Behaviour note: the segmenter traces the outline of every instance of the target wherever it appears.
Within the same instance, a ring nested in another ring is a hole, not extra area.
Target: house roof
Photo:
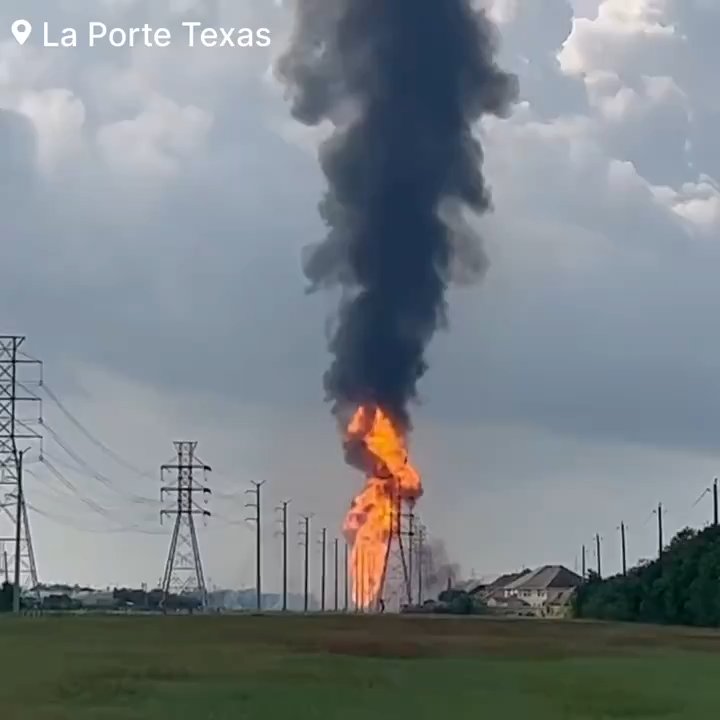
[[[508,573],[500,576],[486,587],[487,591],[492,591],[506,588],[519,579],[528,575],[532,571],[524,570],[517,573]]]
[[[546,565],[523,575],[507,585],[507,590],[544,590],[554,588],[574,588],[582,584],[582,578],[578,575],[563,566]]]
[[[469,594],[475,594],[486,589],[487,587],[487,582],[482,579],[474,579],[468,581],[462,585],[459,589],[463,590]]]

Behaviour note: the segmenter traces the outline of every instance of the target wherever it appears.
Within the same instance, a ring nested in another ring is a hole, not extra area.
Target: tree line
[[[141,590],[120,588],[113,590],[112,595],[113,604],[118,607],[130,607],[141,610],[157,611],[163,608],[170,610],[195,610],[200,609],[201,603],[199,598],[189,595],[170,594],[165,598],[163,591],[159,589],[152,590],[148,592]],[[33,608],[43,610],[78,610],[83,607],[80,601],[72,597],[71,592],[59,592],[45,597],[37,604],[32,595],[24,595],[21,599],[21,609],[25,610]],[[0,588],[0,613],[12,611],[13,607],[14,584],[6,582]]]
[[[720,627],[720,527],[711,527],[701,531],[687,528],[678,533],[655,561],[643,563],[629,570],[627,574],[615,576],[604,580],[592,572],[586,583],[577,590],[574,607],[576,617],[618,621],[710,627]]]

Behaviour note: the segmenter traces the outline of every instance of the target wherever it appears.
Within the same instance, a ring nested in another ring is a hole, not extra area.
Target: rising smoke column
[[[297,0],[296,24],[290,46],[275,68],[292,96],[294,117],[311,126],[329,120],[335,131],[321,147],[320,160],[329,188],[319,210],[330,231],[325,240],[307,251],[304,270],[313,288],[339,285],[344,289],[337,327],[329,344],[334,359],[325,376],[325,389],[338,414],[370,403],[384,408],[400,427],[409,428],[408,405],[427,366],[423,354],[436,329],[445,323],[447,284],[459,269],[466,278],[481,276],[486,262],[477,238],[471,238],[461,214],[465,208],[482,214],[491,204],[482,172],[483,151],[472,127],[483,114],[505,115],[517,94],[517,81],[495,65],[496,31],[483,11],[473,9],[472,0]]]

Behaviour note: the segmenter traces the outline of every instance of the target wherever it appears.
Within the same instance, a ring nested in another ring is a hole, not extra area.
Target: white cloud
[[[698,183],[685,183],[678,192],[665,188],[658,188],[657,193],[662,200],[671,207],[674,212],[686,221],[694,229],[709,239],[716,240],[720,234],[720,188],[717,182],[708,177],[702,177]]]
[[[111,123],[100,128],[97,135],[99,148],[104,159],[112,171],[148,177],[166,178],[179,173],[182,160],[201,153],[212,124],[212,117],[202,109],[192,106],[182,107],[164,98],[156,98],[135,118]]]
[[[67,89],[50,89],[42,91],[25,93],[20,99],[16,109],[32,121],[37,134],[38,159],[42,170],[50,174],[59,168],[64,161],[72,160],[77,161],[77,156],[83,152],[83,132],[85,128],[86,113],[84,104]]]

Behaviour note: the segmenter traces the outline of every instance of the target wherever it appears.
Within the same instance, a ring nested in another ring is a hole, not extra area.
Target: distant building
[[[507,588],[513,583],[519,579],[531,573],[531,570],[524,570],[520,572],[507,573],[500,576],[491,582],[486,584],[480,591],[487,597],[493,596],[497,597],[501,596],[505,596]]]
[[[122,603],[117,599],[113,591],[91,591],[76,592],[72,598],[77,601],[82,608],[98,610],[103,609],[111,609],[119,607]]]
[[[486,606],[492,610],[499,611],[503,611],[508,614],[518,615],[519,614],[534,614],[533,609],[529,604],[520,598],[511,596],[507,597],[501,594],[496,594],[486,598]]]
[[[546,565],[536,569],[504,574],[492,582],[468,588],[468,592],[482,598],[489,608],[515,614],[529,614],[545,616],[562,616],[567,614],[577,587],[582,584],[582,577],[560,565]]]
[[[573,595],[577,587],[581,585],[583,581],[581,577],[572,571],[561,565],[546,565],[535,570],[524,574],[507,584],[504,588],[504,592],[507,597],[516,597],[521,599],[533,608],[543,608],[567,599]]]

